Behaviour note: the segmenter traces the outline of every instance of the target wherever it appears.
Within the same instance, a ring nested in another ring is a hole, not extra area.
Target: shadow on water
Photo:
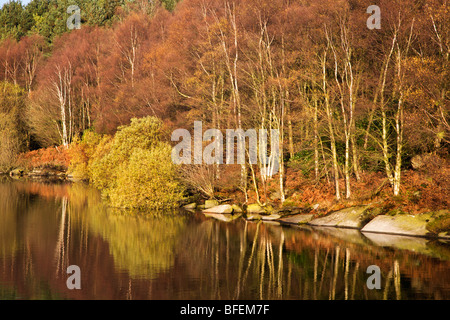
[[[448,243],[412,238],[359,233],[359,231],[327,228],[283,227],[270,224],[248,222],[241,219],[228,223],[205,218],[202,214],[174,213],[133,213],[110,209],[103,202],[98,191],[82,184],[46,183],[7,180],[0,182],[0,299],[253,299],[450,299],[450,249]],[[71,265],[77,265],[81,268],[82,290],[67,290],[67,268]],[[380,266],[382,289],[369,291],[366,284],[368,276],[366,270],[369,265]]]

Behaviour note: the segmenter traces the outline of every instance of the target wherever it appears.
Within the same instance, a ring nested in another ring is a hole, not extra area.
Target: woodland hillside
[[[171,0],[157,1],[135,0],[93,1],[33,0],[27,6],[13,0],[0,9],[0,171],[6,172],[30,161],[29,165],[44,166],[46,160],[38,158],[47,150],[49,163],[66,148],[68,155],[60,164],[70,167],[70,159],[77,159],[72,168],[89,159],[75,156],[73,150],[86,151],[82,145],[87,132],[93,132],[101,137],[114,135],[136,119],[148,117],[160,119],[160,141],[171,144],[171,133],[178,128],[193,130],[194,121],[202,121],[204,129],[276,129],[280,131],[281,166],[277,176],[267,176],[256,165],[230,166],[193,166],[182,168],[181,179],[188,190],[195,190],[207,198],[236,196],[243,202],[312,204],[322,202],[330,206],[341,201],[364,201],[381,197],[416,212],[426,207],[449,208],[450,180],[449,156],[450,146],[450,59],[450,3],[446,0],[320,0]],[[81,8],[81,29],[68,30],[66,24],[68,18],[67,7],[75,3]],[[369,29],[367,8],[375,3],[381,10],[381,29]],[[146,163],[153,151],[147,150],[136,154],[132,159]],[[133,163],[137,173],[139,164]]]

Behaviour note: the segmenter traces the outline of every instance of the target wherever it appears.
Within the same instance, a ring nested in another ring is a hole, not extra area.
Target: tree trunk
[[[327,116],[328,126],[330,138],[332,157],[333,171],[335,185],[335,189],[336,199],[339,200],[341,199],[339,183],[339,171],[338,164],[336,147],[336,143],[333,126],[333,116],[331,112],[327,82],[326,75],[326,68],[327,52],[325,50],[323,60],[321,61],[322,65],[322,87],[325,100],[325,107]]]

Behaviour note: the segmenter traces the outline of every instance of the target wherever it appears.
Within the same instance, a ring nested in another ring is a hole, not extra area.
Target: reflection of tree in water
[[[10,180],[9,178],[1,177],[0,182],[0,257],[13,257],[18,249],[21,245],[22,239],[18,233],[21,219],[33,199],[33,195],[22,189],[23,184],[19,183],[11,184],[7,184]]]
[[[449,262],[444,260],[438,260],[428,255],[419,254],[412,251],[391,249],[373,245],[363,235],[358,234],[362,241],[354,242],[345,241],[328,234],[328,229],[324,228],[319,231],[288,229],[286,236],[286,249],[294,256],[302,256],[306,259],[312,260],[314,256],[314,263],[303,264],[313,266],[313,282],[309,276],[304,279],[310,288],[311,286],[314,299],[375,299],[379,300],[396,299],[445,299],[449,297],[448,286],[448,274]],[[378,265],[381,269],[381,290],[368,290],[366,282],[369,276],[366,272],[368,265]],[[444,286],[438,281],[434,281],[438,278],[442,279]],[[323,294],[328,292],[328,298]],[[351,234],[355,231],[347,230]],[[417,285],[422,288],[418,291]]]
[[[184,224],[184,218],[171,213],[137,214],[131,212],[108,208],[102,202],[98,191],[83,185],[73,184],[69,191],[69,203],[70,213],[77,225],[76,229],[80,231],[80,242],[88,244],[88,234],[98,235],[108,243],[110,254],[114,257],[115,268],[129,273],[131,278],[150,279],[157,277],[159,273],[168,270],[174,264],[174,245]]]
[[[205,218],[202,214],[145,216],[108,210],[102,205],[99,191],[80,184],[54,185],[16,182],[0,186],[0,204],[4,210],[0,211],[0,297],[52,298],[67,297],[78,299],[104,298],[137,299],[389,299],[449,299],[449,247],[435,241],[427,242],[426,247],[438,253],[438,258],[409,251],[377,247],[355,231],[364,241],[348,240],[345,236],[328,233],[335,229],[324,231],[288,228],[238,220],[231,223],[223,223]],[[78,265],[82,268],[83,290],[76,292],[67,292],[65,281],[67,277],[65,270],[70,263]],[[373,264],[380,266],[382,273],[382,290],[368,290],[366,268]]]
[[[4,184],[0,184],[0,201],[1,205],[0,220],[0,257],[10,257],[14,255],[17,249],[17,245],[18,245],[16,236],[17,220],[16,213],[19,196],[16,190],[8,187]]]
[[[178,236],[184,225],[184,221],[183,217],[170,214],[151,215],[133,215],[114,210],[99,210],[90,212],[88,216],[90,231],[100,235],[109,243],[110,252],[115,260],[115,268],[128,272],[132,278],[152,279],[157,277],[159,273],[166,271],[173,266],[175,257],[174,250],[175,243],[177,242]]]
[[[187,228],[184,237],[187,243],[180,243],[178,248],[179,264],[178,268],[188,277],[196,280],[183,287],[183,293],[189,292],[188,298],[227,299],[316,299],[321,300],[388,299],[445,298],[445,291],[440,290],[437,283],[428,284],[421,280],[422,286],[429,286],[429,292],[420,292],[411,287],[411,280],[408,267],[413,260],[423,262],[422,273],[412,280],[423,279],[423,273],[430,275],[441,271],[427,270],[427,265],[442,265],[440,270],[445,270],[445,262],[438,262],[430,257],[419,255],[413,256],[366,244],[355,245],[311,232],[268,225],[263,223],[251,223],[244,221],[237,221],[227,224],[207,219],[194,229]],[[368,290],[366,283],[369,276],[366,272],[367,266],[378,263],[382,270],[382,290]]]
[[[59,219],[67,206],[67,199],[63,201],[68,185],[60,184],[51,184],[23,181],[14,181],[10,179],[1,179],[0,184],[0,282],[7,285],[0,288],[0,298],[12,298],[49,299],[56,296],[47,283],[48,274],[54,275],[54,270],[49,267],[52,263],[51,255],[47,254],[54,252],[57,226],[61,225]],[[62,231],[66,230],[67,223],[63,223],[64,227]]]
[[[193,229],[187,228],[182,237],[186,240],[178,245],[179,269],[196,282],[187,284],[182,291],[188,294],[188,299],[254,299],[258,296],[263,299],[281,299],[285,297],[283,293],[284,287],[288,278],[288,269],[285,264],[289,264],[284,253],[283,229],[269,229],[263,223],[255,224],[240,220],[230,224],[226,224],[211,220],[205,220],[199,226],[195,223]]]
[[[51,298],[58,297],[61,292],[75,299],[95,298],[135,298],[142,299],[147,297],[150,280],[156,278],[159,273],[169,271],[175,260],[173,248],[178,236],[184,225],[184,217],[169,214],[144,216],[107,210],[102,203],[100,193],[94,189],[82,184],[50,184],[18,181],[0,184],[0,287],[0,297]],[[79,265],[82,271],[82,291],[67,291],[65,281],[67,277],[66,268],[72,264]],[[100,293],[96,288],[104,288]]]

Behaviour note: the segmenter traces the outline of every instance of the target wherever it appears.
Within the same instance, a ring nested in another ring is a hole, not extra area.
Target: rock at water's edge
[[[190,203],[192,204],[185,205],[183,208],[187,210],[192,210],[196,209],[197,205],[196,203]]]
[[[243,211],[241,207],[235,204],[232,205],[233,211],[235,213],[243,213]]]
[[[361,231],[366,232],[383,233],[404,235],[419,236],[426,236],[430,234],[426,227],[427,227],[427,222],[424,218],[420,216],[404,215],[397,215],[393,216],[383,215],[375,218],[364,227]]]
[[[260,205],[256,204],[249,204],[247,207],[247,213],[265,213],[265,211]]]
[[[24,170],[22,169],[15,169],[11,171],[10,174],[11,177],[18,176],[23,176],[24,174]]]
[[[203,210],[203,213],[223,214],[231,214],[233,213],[233,209],[231,205],[226,204],[224,205],[217,206],[210,208],[206,208],[208,209]]]
[[[359,229],[363,227],[364,219],[364,213],[368,207],[366,206],[358,206],[344,209],[330,214],[324,217],[314,219],[308,223],[314,226],[339,227],[348,228],[354,228]]]
[[[206,200],[205,203],[204,207],[205,209],[209,209],[215,207],[219,205],[219,202],[216,200]]]

